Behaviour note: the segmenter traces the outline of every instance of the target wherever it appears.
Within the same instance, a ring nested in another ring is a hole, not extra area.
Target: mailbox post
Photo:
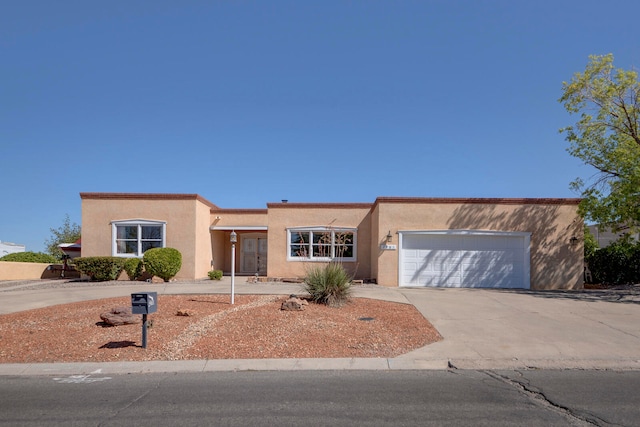
[[[142,314],[142,347],[147,348],[147,331],[148,327],[147,320],[147,315],[157,311],[157,292],[141,292],[131,294],[132,310],[132,314]]]

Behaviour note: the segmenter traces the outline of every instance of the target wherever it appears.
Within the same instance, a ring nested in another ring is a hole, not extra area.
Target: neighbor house
[[[4,242],[0,241],[0,257],[13,253],[24,252],[26,251],[26,246],[9,242]]]
[[[222,209],[197,194],[82,193],[82,256],[100,256],[141,257],[145,250],[155,247],[174,247],[182,253],[183,263],[177,279],[203,279],[212,268],[231,274],[231,233],[237,234],[235,272],[239,275],[255,275],[275,279],[303,277],[310,266],[331,261],[341,262],[357,279],[374,281],[383,286],[486,287],[494,288],[571,289],[581,288],[583,283],[583,221],[577,212],[578,199],[452,198],[420,198],[380,197],[371,203],[267,203],[265,209]]]
[[[614,228],[612,227],[601,227],[595,224],[593,224],[588,226],[589,231],[595,238],[599,248],[604,248],[623,237],[628,236],[631,240],[640,241],[640,234],[630,227],[623,225]]]

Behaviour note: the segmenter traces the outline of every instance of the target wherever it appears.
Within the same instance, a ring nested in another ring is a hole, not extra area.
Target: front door
[[[246,274],[251,274],[266,275],[267,269],[267,239],[266,234],[251,234],[242,237],[240,260],[241,268],[241,273]]]

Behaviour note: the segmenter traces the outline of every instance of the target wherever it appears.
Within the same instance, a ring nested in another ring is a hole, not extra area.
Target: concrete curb
[[[245,359],[121,362],[38,363],[30,364],[0,364],[0,376],[85,376],[157,373],[204,372],[276,371],[306,371],[375,370],[384,371],[407,370],[444,370],[448,369],[469,370],[535,370],[539,369],[556,370],[640,370],[640,360],[601,360],[587,359],[565,360],[538,359],[526,360],[498,359],[461,359],[447,360],[437,359],[357,358],[338,358],[336,359]]]
[[[449,362],[442,360],[427,360],[419,361],[377,358],[338,358],[334,359],[240,359],[206,360],[162,361],[132,362],[90,362],[66,363],[0,364],[0,376],[96,375],[150,373],[205,372],[264,371],[308,371],[341,370],[410,370],[421,369],[442,370],[447,368]]]

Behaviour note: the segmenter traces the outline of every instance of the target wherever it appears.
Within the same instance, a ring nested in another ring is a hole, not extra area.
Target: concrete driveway
[[[397,358],[401,361],[409,358],[418,368],[422,362],[427,365],[436,360],[447,358],[451,367],[475,369],[552,368],[640,369],[640,292],[636,289],[616,291],[536,291],[469,289],[405,289],[398,289],[443,335],[444,340]]]

